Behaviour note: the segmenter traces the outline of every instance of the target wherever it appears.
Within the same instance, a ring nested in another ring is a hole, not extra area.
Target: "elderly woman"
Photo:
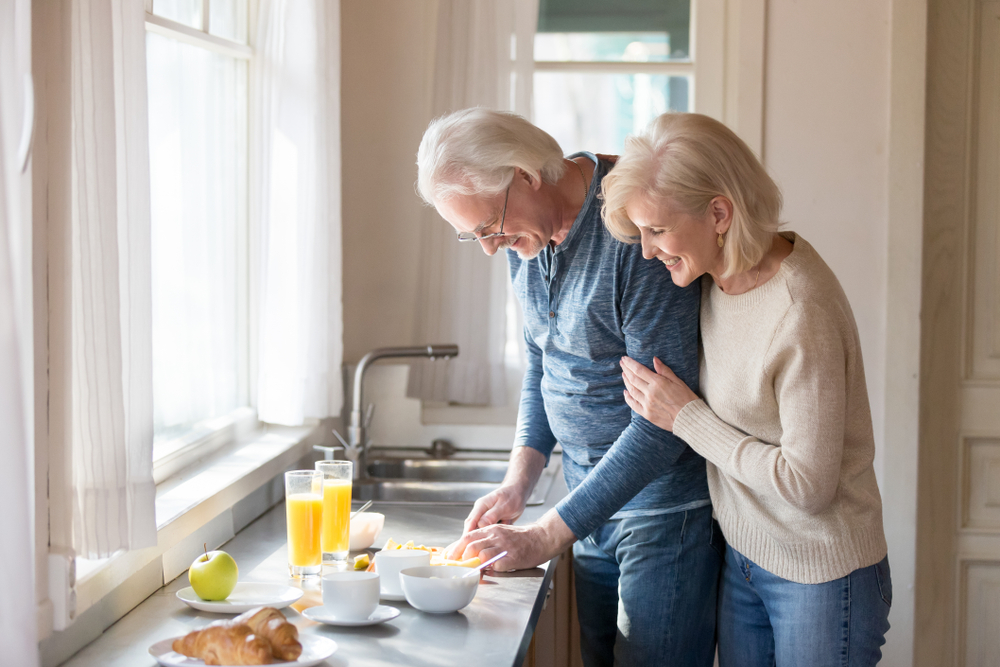
[[[625,356],[622,360],[626,402],[642,417],[682,438],[708,461],[708,479],[715,514],[728,543],[719,600],[719,654],[721,666],[786,665],[874,665],[880,659],[892,595],[879,492],[873,467],[874,441],[859,339],[851,308],[833,272],[800,235],[777,230],[782,195],[750,149],[723,124],[698,114],[666,114],[656,119],[642,136],[630,137],[616,167],[603,181],[605,225],[614,236],[625,243],[641,242],[644,258],[660,260],[678,287],[702,279],[701,328],[703,351],[700,381],[703,400],[656,358],[652,370]]]

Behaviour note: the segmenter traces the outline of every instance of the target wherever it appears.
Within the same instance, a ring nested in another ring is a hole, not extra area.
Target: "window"
[[[248,46],[248,0],[152,0],[152,12],[147,14],[147,75],[149,118],[152,272],[154,460],[159,465],[197,447],[203,456],[206,438],[220,444],[230,439],[237,424],[253,418],[249,388],[248,167],[248,81],[251,50]]]
[[[655,117],[667,111],[692,111],[694,67],[690,51],[691,21],[690,0],[630,0],[614,3],[591,0],[541,0],[534,46],[534,122],[555,137],[565,151],[586,150],[616,154],[623,149],[625,136],[642,130]]]

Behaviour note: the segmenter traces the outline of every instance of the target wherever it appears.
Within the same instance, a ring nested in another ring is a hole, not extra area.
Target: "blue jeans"
[[[619,665],[625,667],[649,665],[679,667],[712,667],[714,657],[717,591],[724,550],[721,531],[712,518],[711,506],[661,515],[610,520],[589,536],[574,545],[573,555],[583,663],[588,667]]]
[[[779,577],[763,569],[727,545],[719,602],[719,667],[777,667],[807,665],[814,667],[856,667],[876,665],[881,657],[892,598],[890,571],[887,557],[877,564],[856,570],[842,578],[820,584],[800,584]]]

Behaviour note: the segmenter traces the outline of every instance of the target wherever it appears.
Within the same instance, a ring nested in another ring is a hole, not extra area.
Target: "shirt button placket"
[[[556,282],[555,278],[557,266],[557,259],[554,254],[551,260],[547,286],[548,290],[549,318],[549,327],[550,331],[554,329],[555,311],[555,302],[557,297],[555,287]]]

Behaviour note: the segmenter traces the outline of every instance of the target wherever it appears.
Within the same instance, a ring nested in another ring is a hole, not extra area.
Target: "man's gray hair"
[[[555,139],[517,114],[480,108],[472,108],[455,112],[433,120],[425,132],[417,154],[418,176],[417,186],[420,196],[431,205],[458,195],[495,195],[504,192],[513,179],[515,168],[519,168],[550,184],[555,184],[564,173],[563,151]]]

